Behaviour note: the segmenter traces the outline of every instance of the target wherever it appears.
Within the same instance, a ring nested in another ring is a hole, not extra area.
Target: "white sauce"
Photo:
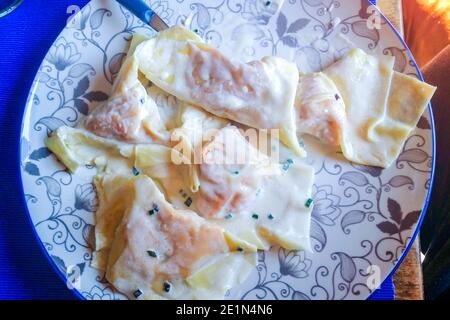
[[[298,72],[295,65],[277,57],[267,57],[259,62],[248,64],[239,63],[231,60],[212,48],[208,48],[199,41],[180,41],[160,37],[152,39],[144,43],[138,48],[140,64],[140,70],[153,82],[166,91],[185,101],[201,106],[206,110],[218,116],[227,118],[253,127],[270,129],[286,127],[290,129],[294,126],[291,111],[295,96],[295,91],[298,80]],[[182,29],[180,33],[187,33]]]

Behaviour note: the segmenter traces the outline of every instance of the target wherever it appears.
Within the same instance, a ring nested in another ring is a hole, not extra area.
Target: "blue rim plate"
[[[351,164],[334,152],[322,150],[326,155],[310,150],[308,161],[316,170],[316,179],[313,189],[315,203],[311,225],[313,252],[297,252],[274,248],[269,252],[259,254],[259,264],[247,281],[229,292],[228,299],[367,299],[381,282],[394,272],[405,256],[419,230],[429,201],[434,174],[435,144],[433,115],[430,105],[415,130],[408,139],[396,162],[387,170]],[[123,295],[114,290],[97,270],[89,266],[92,255],[94,221],[93,216],[97,203],[91,180],[95,169],[86,168],[76,175],[69,174],[44,147],[45,136],[61,125],[74,125],[108,93],[124,58],[128,42],[133,32],[153,33],[114,1],[94,0],[84,7],[60,34],[48,52],[34,80],[24,112],[21,137],[20,168],[25,203],[36,235],[47,257],[59,275],[81,299],[126,299]],[[296,62],[303,72],[318,71],[333,62],[352,47],[357,46],[372,54],[396,56],[395,70],[423,79],[407,46],[386,18],[378,13],[381,29],[370,29],[367,21],[377,21],[366,0],[286,0],[280,10],[273,10],[260,0],[213,0],[200,3],[190,0],[177,0],[176,4],[168,1],[149,1],[152,8],[169,24],[183,23],[213,45],[244,60],[256,59],[264,55],[278,55]],[[243,29],[248,35],[242,40]]]

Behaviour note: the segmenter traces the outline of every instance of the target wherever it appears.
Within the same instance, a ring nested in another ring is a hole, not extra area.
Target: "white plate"
[[[384,280],[394,269],[415,237],[429,197],[433,173],[434,133],[431,114],[428,110],[407,142],[397,161],[388,170],[352,165],[336,153],[318,157],[312,150],[309,160],[316,169],[316,179],[313,191],[315,203],[311,232],[314,252],[296,252],[275,248],[259,255],[259,265],[243,285],[229,292],[228,298],[287,299],[365,299],[373,292],[374,285]],[[53,130],[62,124],[75,125],[84,114],[106,96],[123,59],[132,32],[152,32],[115,2],[97,0],[88,4],[62,32],[50,49],[37,75],[25,109],[21,141],[21,163],[24,192],[30,216],[37,234],[51,262],[79,295],[87,299],[103,299],[126,298],[114,290],[97,270],[90,267],[93,221],[96,199],[91,180],[94,169],[86,169],[82,175],[71,176],[44,147],[44,138]],[[220,49],[246,60],[274,54],[296,61],[305,72],[321,69],[339,57],[353,43],[371,54],[394,55],[396,59],[396,70],[419,77],[415,63],[401,39],[386,20],[381,16],[381,29],[369,29],[368,22],[378,22],[367,13],[367,2],[363,0],[286,0],[280,11],[273,14],[262,0],[216,0],[199,3],[194,0],[150,1],[152,8],[171,25],[182,22]],[[240,40],[243,28],[253,35]]]

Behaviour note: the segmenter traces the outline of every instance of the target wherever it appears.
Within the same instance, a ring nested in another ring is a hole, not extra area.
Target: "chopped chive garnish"
[[[144,104],[145,103],[145,99],[143,98],[140,100],[141,104]]]
[[[310,198],[306,200],[308,201],[305,202],[305,206],[308,208],[310,208],[313,202],[313,199]]]
[[[282,167],[284,171],[287,171],[294,162],[292,159],[287,159],[283,165]]]
[[[233,174],[238,175],[239,175],[240,172],[238,171],[234,171]]]
[[[172,286],[170,282],[166,281],[163,284],[163,290],[168,293],[169,292],[170,292]]]
[[[133,166],[132,171],[133,175],[137,176],[141,173],[140,172],[137,168]]]
[[[254,213],[252,215],[253,220],[254,219],[258,219],[259,218],[258,214]]]
[[[230,213],[226,215],[225,214],[225,219],[227,219],[227,220],[232,218],[234,216]]]
[[[137,298],[143,294],[143,292],[139,289],[137,289],[137,290],[133,292],[134,297]]]
[[[151,250],[147,250],[148,255],[153,258],[157,258],[157,253],[155,251]]]
[[[159,206],[158,208],[157,204],[153,203],[153,208],[150,210],[148,212],[149,215],[153,215],[158,212],[159,212]]]
[[[273,220],[274,218],[274,216],[270,213],[269,212],[268,219]]]
[[[337,94],[335,94],[335,98],[337,102],[340,98],[341,97]]]
[[[193,32],[195,33],[199,33],[199,30],[198,29],[194,29]]]
[[[237,251],[242,252],[244,251],[244,248],[240,246],[238,246],[237,249]]]
[[[271,5],[271,1],[266,1],[265,4],[265,6],[270,6]]]
[[[192,203],[192,198],[190,197],[188,197],[184,203],[186,206],[190,207]]]

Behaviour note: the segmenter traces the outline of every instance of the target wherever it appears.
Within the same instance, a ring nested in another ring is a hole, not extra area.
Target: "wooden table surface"
[[[423,284],[420,254],[419,243],[418,239],[416,239],[407,256],[397,271],[394,276],[394,281],[396,296],[397,300],[423,300]],[[384,14],[393,24],[403,36],[403,33],[402,0],[378,0],[377,3],[380,9]]]

